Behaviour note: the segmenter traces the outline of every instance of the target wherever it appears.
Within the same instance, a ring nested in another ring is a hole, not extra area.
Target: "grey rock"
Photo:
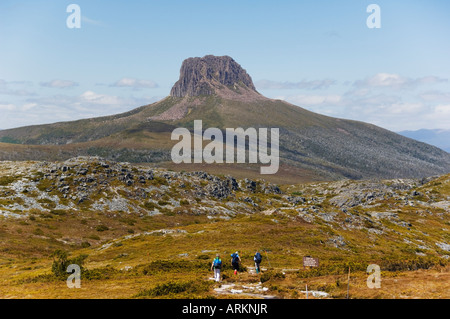
[[[445,243],[441,242],[435,244],[441,249],[446,251],[450,251],[450,244]]]
[[[286,196],[287,201],[295,205],[301,204],[306,202],[306,199],[304,197],[298,196],[288,196],[287,198]]]
[[[212,95],[235,85],[242,85],[248,89],[257,92],[251,78],[243,68],[229,56],[216,56],[208,55],[202,58],[190,58],[183,61],[180,72],[180,77],[171,90],[170,95],[174,97],[196,96],[203,95]]]

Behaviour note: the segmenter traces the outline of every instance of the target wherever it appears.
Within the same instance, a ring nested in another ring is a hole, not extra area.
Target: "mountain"
[[[13,160],[63,160],[80,155],[94,155],[118,161],[158,163],[176,170],[196,170],[200,165],[175,165],[171,162],[170,151],[175,142],[170,139],[171,133],[177,127],[193,128],[194,120],[203,120],[203,128],[214,127],[221,129],[242,127],[267,128],[280,128],[280,171],[273,176],[264,176],[270,179],[297,181],[377,178],[416,178],[450,172],[450,155],[436,147],[410,139],[370,124],[320,115],[284,101],[266,98],[256,91],[251,78],[243,68],[230,57],[209,55],[202,58],[188,58],[181,65],[180,77],[173,87],[169,96],[158,102],[140,107],[122,114],[82,120],[24,127],[0,131],[0,149],[0,159]],[[242,177],[255,173],[255,165],[236,165],[229,169],[239,170]],[[219,170],[229,166],[212,165],[201,165],[203,170]]]
[[[419,129],[421,130],[409,131],[408,130],[399,132],[398,133],[402,135],[422,142],[433,145],[442,149],[450,153],[450,130],[446,129]]]

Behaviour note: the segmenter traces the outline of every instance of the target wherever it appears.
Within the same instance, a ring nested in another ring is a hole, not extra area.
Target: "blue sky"
[[[252,77],[259,92],[269,97],[283,99],[313,111],[332,116],[369,122],[395,131],[425,128],[450,128],[450,40],[449,1],[424,0],[368,1],[361,0],[325,1],[266,1],[262,0],[220,1],[115,1],[97,0],[81,1],[43,0],[17,1],[1,0],[0,8],[0,129],[119,113],[156,101],[168,95],[173,84],[178,78],[181,64],[185,58],[210,54],[232,56]],[[73,2],[81,7],[81,29],[68,29],[66,7]],[[381,29],[368,29],[366,7],[373,2],[381,7]]]

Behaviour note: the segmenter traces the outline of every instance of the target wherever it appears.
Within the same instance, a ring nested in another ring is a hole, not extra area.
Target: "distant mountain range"
[[[137,162],[168,163],[172,169],[192,170],[200,168],[191,163],[176,167],[172,163],[170,153],[172,148],[177,142],[171,140],[171,132],[178,127],[193,128],[195,120],[202,120],[204,129],[211,127],[222,129],[229,128],[280,128],[280,171],[275,175],[283,174],[282,182],[289,178],[291,183],[304,181],[306,175],[311,180],[336,180],[344,178],[358,179],[371,178],[417,178],[450,173],[450,154],[438,148],[400,135],[367,123],[324,116],[280,100],[269,99],[257,92],[251,78],[243,68],[230,57],[209,55],[202,58],[188,58],[181,65],[180,77],[173,87],[169,96],[158,102],[140,107],[121,114],[89,119],[43,125],[38,125],[0,131],[0,160],[65,160],[71,157],[84,155],[97,156],[116,161]],[[230,169],[243,168],[242,177],[248,177],[250,165],[233,165]],[[213,169],[216,174],[219,164],[202,165],[201,170]]]
[[[419,129],[421,130],[409,131],[408,130],[397,132],[400,134],[407,137],[429,144],[433,145],[442,149],[450,153],[450,129]]]

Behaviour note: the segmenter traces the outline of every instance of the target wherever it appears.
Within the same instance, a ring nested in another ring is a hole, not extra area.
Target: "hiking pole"
[[[270,262],[267,252],[267,250],[264,250],[266,254],[268,261],[270,269],[271,267],[272,269]]]

